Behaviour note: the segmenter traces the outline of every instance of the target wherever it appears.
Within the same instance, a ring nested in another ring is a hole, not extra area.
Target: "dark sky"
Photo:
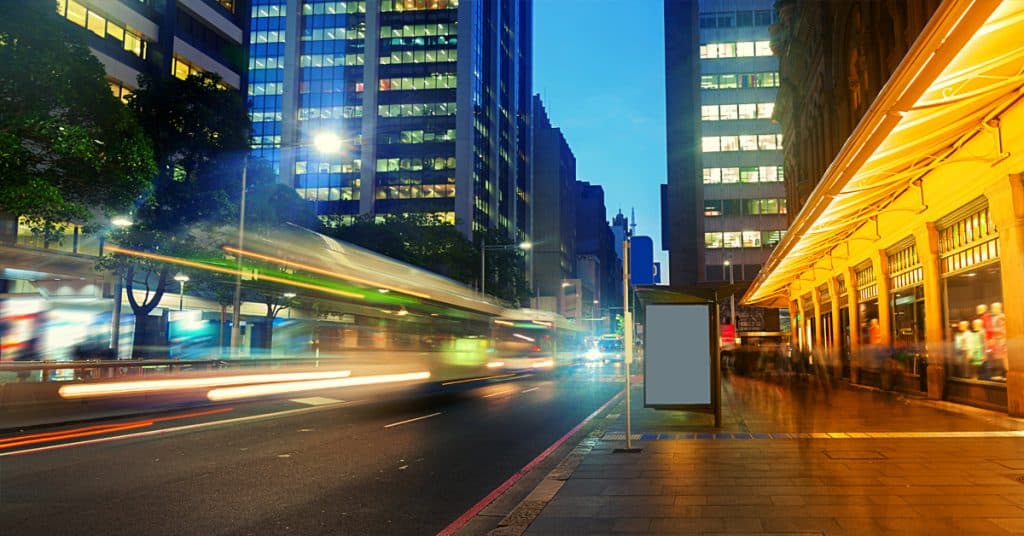
[[[666,178],[663,16],[663,3],[658,0],[537,0],[534,4],[534,91],[541,94],[553,125],[562,128],[577,160],[577,178],[604,186],[609,220],[620,208],[628,217],[631,207],[636,209],[637,234],[652,236],[655,246],[655,259],[662,261],[663,273],[667,273],[667,255],[660,250],[660,186]]]

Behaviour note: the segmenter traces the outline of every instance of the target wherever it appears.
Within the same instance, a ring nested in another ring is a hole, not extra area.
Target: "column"
[[[1024,214],[1024,190],[1021,174],[1012,174],[986,192],[991,216],[999,233],[1002,294],[1007,326],[1008,354],[1007,391],[1009,416],[1024,417],[1024,313],[1021,309],[1024,305]]]
[[[795,350],[799,348],[799,325],[798,321],[799,317],[797,302],[791,298],[789,302],[790,326],[790,346],[791,350]]]
[[[856,286],[856,270],[852,267],[848,267],[845,274],[847,286],[848,298],[848,302],[847,306],[850,325],[850,381],[855,384],[859,382],[860,353],[860,327],[858,303],[858,294]]]
[[[942,399],[945,385],[945,365],[948,360],[943,321],[941,282],[939,271],[938,246],[938,235],[934,223],[928,222],[914,233],[917,250],[923,273],[925,321],[925,337],[926,353],[928,360],[927,369],[928,397],[934,399]]]
[[[891,317],[891,307],[888,274],[887,255],[884,250],[880,250],[872,259],[873,270],[877,287],[879,332],[880,332],[879,348],[873,350],[879,352],[879,359],[877,364],[880,368],[882,389],[887,390],[891,387],[890,363],[888,358],[890,353],[892,340],[891,333],[892,326]]]
[[[835,277],[831,275],[828,279],[828,285],[829,295],[831,299],[830,304],[831,319],[832,341],[830,356],[831,362],[834,368],[833,372],[834,378],[838,380],[841,376],[842,372],[842,359],[840,347],[841,347],[842,334],[838,290],[838,285]]]
[[[802,296],[797,298],[796,302],[797,306],[799,323],[798,324],[799,334],[798,339],[801,352],[809,351],[810,349],[806,336],[805,326],[806,322],[806,312],[804,309]]]
[[[825,342],[823,336],[823,328],[820,297],[817,286],[811,290],[812,304],[812,308],[814,317],[813,336],[813,344],[811,348],[813,362],[816,368],[827,366],[827,359],[825,359]]]

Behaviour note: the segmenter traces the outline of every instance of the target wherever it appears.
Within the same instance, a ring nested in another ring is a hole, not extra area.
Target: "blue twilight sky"
[[[652,236],[655,247],[655,260],[662,262],[664,283],[668,274],[667,254],[661,250],[660,185],[666,182],[666,167],[663,2],[659,0],[634,0],[625,4],[618,0],[536,0],[534,4],[534,93],[540,93],[553,125],[562,129],[577,160],[577,178],[601,185],[604,189],[609,220],[621,209],[628,217],[631,207],[636,209],[637,234]]]

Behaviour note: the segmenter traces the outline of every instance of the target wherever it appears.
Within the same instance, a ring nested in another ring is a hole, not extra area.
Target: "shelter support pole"
[[[941,281],[939,273],[938,244],[938,235],[934,223],[929,222],[918,228],[914,234],[916,247],[923,272],[922,276],[924,296],[924,317],[925,331],[924,336],[927,358],[927,394],[930,399],[942,399],[944,394],[945,380],[945,365],[949,357],[944,338]]]
[[[819,293],[816,286],[811,291],[814,322],[813,327],[813,334],[811,350],[814,362],[815,368],[824,367],[826,364],[823,358],[825,347],[825,342],[823,336],[824,332],[822,318],[821,302]]]
[[[891,388],[892,376],[889,370],[891,365],[889,361],[892,343],[892,313],[888,271],[888,256],[884,250],[878,250],[877,254],[873,256],[871,260],[877,289],[879,338],[878,347],[873,349],[876,353],[876,361],[875,366],[879,367],[881,374],[881,389],[886,390]]]
[[[845,275],[847,285],[848,299],[848,316],[850,336],[850,381],[855,384],[860,382],[860,368],[861,360],[860,355],[861,347],[860,334],[861,336],[859,313],[858,292],[856,286],[856,271],[854,267],[849,267]]]
[[[838,285],[835,277],[830,275],[827,282],[830,299],[831,327],[831,346],[829,354],[834,379],[839,379],[842,374],[842,360],[841,351],[842,330],[840,316],[840,308],[838,296]]]
[[[1008,305],[1005,309],[1007,347],[1007,395],[1009,416],[1024,417],[1024,309],[1024,224],[1024,187],[1021,174],[1011,174],[986,191],[991,216],[999,234],[1001,281],[1003,303]]]

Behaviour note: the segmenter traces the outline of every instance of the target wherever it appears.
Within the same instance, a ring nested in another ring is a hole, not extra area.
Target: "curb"
[[[503,518],[496,527],[488,532],[488,536],[519,536],[523,534],[558,492],[600,440],[605,433],[608,423],[602,419],[575,447],[560,460],[556,467],[549,472],[538,485]],[[619,393],[610,402],[618,400],[614,406],[610,403],[590,417],[588,421],[600,414],[622,409],[623,402]]]

